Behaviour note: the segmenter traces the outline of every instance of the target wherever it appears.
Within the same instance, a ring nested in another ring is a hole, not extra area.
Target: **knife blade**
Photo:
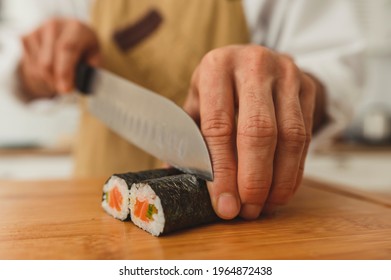
[[[200,130],[194,121],[185,111],[170,100],[162,96],[101,68],[92,67],[81,62],[76,68],[76,88],[79,93],[87,96],[89,111],[115,132],[131,143],[159,159],[187,173],[194,174],[209,181],[213,180],[212,166],[208,149]]]

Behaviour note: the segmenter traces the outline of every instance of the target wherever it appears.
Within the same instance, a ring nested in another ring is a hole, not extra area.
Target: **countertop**
[[[102,187],[105,179],[41,181],[0,181],[0,259],[391,259],[391,199],[381,194],[368,197],[363,193],[355,193],[348,189],[343,189],[313,180],[305,179],[302,186],[292,201],[272,214],[263,216],[254,221],[245,221],[240,219],[219,222],[181,231],[167,236],[155,237],[137,227],[130,222],[124,222],[114,219],[103,211],[100,204]]]

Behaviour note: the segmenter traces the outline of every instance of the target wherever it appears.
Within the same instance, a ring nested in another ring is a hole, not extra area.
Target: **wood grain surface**
[[[121,222],[106,214],[100,206],[102,187],[105,179],[67,181],[0,182],[0,259],[391,259],[391,209],[388,205],[338,192],[312,181],[304,181],[303,185],[291,203],[279,209],[274,214],[263,216],[255,221],[236,220],[220,222],[182,231],[162,237],[154,237],[135,226],[130,222]]]

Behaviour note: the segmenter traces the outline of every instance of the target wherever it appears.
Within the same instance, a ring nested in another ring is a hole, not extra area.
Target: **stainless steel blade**
[[[115,132],[135,145],[163,161],[185,172],[195,174],[207,180],[213,180],[212,166],[208,150],[199,128],[190,116],[172,101],[102,69],[96,69],[91,86],[91,93],[88,98],[89,110]]]

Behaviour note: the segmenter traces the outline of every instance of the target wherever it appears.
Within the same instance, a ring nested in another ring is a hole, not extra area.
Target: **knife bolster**
[[[77,66],[76,70],[76,74],[75,85],[78,91],[79,90],[83,95],[87,95],[92,92],[91,91],[92,80],[95,72],[94,68],[85,63],[79,63]]]

